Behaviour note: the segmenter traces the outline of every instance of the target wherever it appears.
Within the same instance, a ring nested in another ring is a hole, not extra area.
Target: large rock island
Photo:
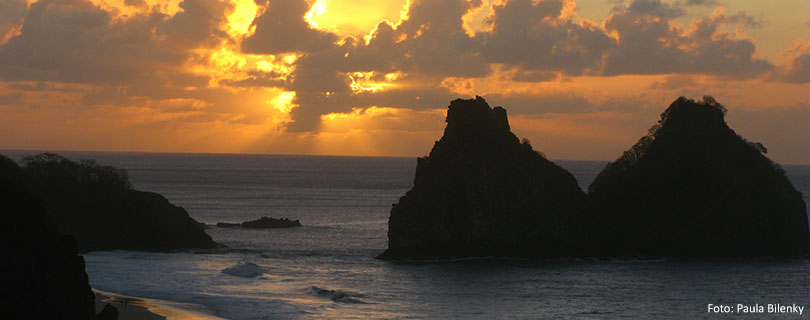
[[[593,231],[598,233],[600,250],[605,254],[714,256],[783,255],[807,252],[810,245],[806,207],[801,194],[793,186],[781,168],[765,156],[766,149],[760,144],[747,141],[730,129],[724,119],[726,109],[709,96],[698,102],[681,97],[672,103],[655,126],[619,159],[607,165],[589,188],[589,197],[598,211],[592,219],[600,228]]]
[[[44,210],[46,221],[60,233],[75,237],[79,251],[108,250],[169,251],[184,249],[197,249],[212,248],[216,246],[211,237],[205,233],[203,225],[191,218],[183,208],[174,205],[161,195],[132,189],[125,171],[86,160],[75,162],[53,153],[45,153],[24,158],[20,169],[26,186]]]
[[[502,107],[491,108],[481,97],[468,100],[457,99],[451,102],[446,119],[447,125],[443,136],[434,146],[428,157],[418,158],[413,188],[392,207],[389,222],[389,248],[378,258],[387,259],[410,258],[435,258],[473,256],[547,256],[578,252],[585,238],[580,224],[587,206],[586,196],[572,175],[534,150],[526,140],[522,143],[510,130],[506,112]]]

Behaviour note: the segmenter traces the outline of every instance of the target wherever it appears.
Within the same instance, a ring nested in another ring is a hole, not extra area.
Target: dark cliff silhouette
[[[171,251],[181,249],[214,248],[215,244],[205,232],[202,225],[190,217],[184,209],[173,205],[161,195],[155,193],[132,190],[126,172],[112,167],[100,165],[90,160],[75,162],[51,152],[23,158],[21,170],[23,179],[36,201],[44,208],[46,221],[60,233],[75,236],[79,251],[110,250]]]
[[[217,227],[237,227],[253,229],[260,229],[283,228],[301,227],[302,226],[299,220],[291,220],[287,218],[283,218],[277,219],[269,217],[262,217],[256,220],[247,221],[240,223],[229,223],[221,222],[217,223]]]
[[[78,255],[75,240],[70,236],[60,235],[46,221],[45,209],[35,198],[25,185],[22,171],[13,160],[0,155],[0,207],[2,214],[2,222],[0,226],[0,244],[3,255],[3,261],[0,265],[0,282],[3,286],[4,295],[0,302],[3,319],[54,319],[89,320],[94,318],[94,295],[89,285],[83,257]]]
[[[538,256],[557,255],[578,250],[586,236],[580,232],[585,229],[579,225],[587,206],[586,197],[571,174],[533,150],[528,141],[521,142],[510,130],[505,109],[499,107],[491,108],[481,97],[468,100],[457,99],[451,102],[448,110],[444,135],[435,144],[429,156],[418,158],[414,186],[393,206],[389,220],[389,247],[379,258],[385,259],[475,256]]]
[[[704,256],[780,255],[807,252],[810,242],[805,204],[799,191],[795,189],[781,168],[762,154],[767,150],[760,144],[746,141],[729,128],[724,119],[726,109],[709,96],[698,102],[680,97],[661,116],[659,123],[651,128],[650,132],[620,158],[606,166],[589,188],[589,197],[598,211],[594,217],[595,224],[602,226],[593,232],[598,233],[600,249],[609,254],[681,255]]]

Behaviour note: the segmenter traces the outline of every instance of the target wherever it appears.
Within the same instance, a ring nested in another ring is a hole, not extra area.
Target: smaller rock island
[[[731,129],[725,121],[726,109],[713,98],[706,95],[701,102],[681,97],[673,102],[649,132],[619,158],[605,167],[589,187],[589,197],[596,209],[593,220],[600,227],[592,232],[601,239],[597,244],[601,253],[611,255],[706,256],[782,256],[806,253],[810,248],[806,207],[801,194],[792,184],[781,167],[765,156],[767,149],[760,143],[748,141]]]
[[[302,226],[299,220],[291,220],[287,218],[283,218],[277,219],[264,216],[256,220],[247,221],[240,223],[232,223],[220,222],[216,224],[217,227],[234,228],[238,227],[242,228],[257,229],[286,228],[300,227]]]

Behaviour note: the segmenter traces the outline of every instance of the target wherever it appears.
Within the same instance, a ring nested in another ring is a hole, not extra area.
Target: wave
[[[333,290],[321,288],[314,286],[312,286],[306,289],[306,291],[313,296],[341,303],[367,303],[359,299],[363,297],[363,294],[356,293],[340,290]]]
[[[226,268],[221,271],[222,273],[238,277],[247,278],[255,278],[259,277],[264,274],[265,270],[264,268],[251,262],[241,262],[236,265],[232,267]]]

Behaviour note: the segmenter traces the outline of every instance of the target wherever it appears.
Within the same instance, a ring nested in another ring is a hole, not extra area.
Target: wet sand
[[[199,306],[155,299],[151,299],[127,296],[93,289],[95,295],[96,313],[100,312],[106,303],[109,303],[118,309],[119,316],[118,320],[160,320],[164,319],[173,320],[210,320],[223,319],[213,315],[208,311]]]

